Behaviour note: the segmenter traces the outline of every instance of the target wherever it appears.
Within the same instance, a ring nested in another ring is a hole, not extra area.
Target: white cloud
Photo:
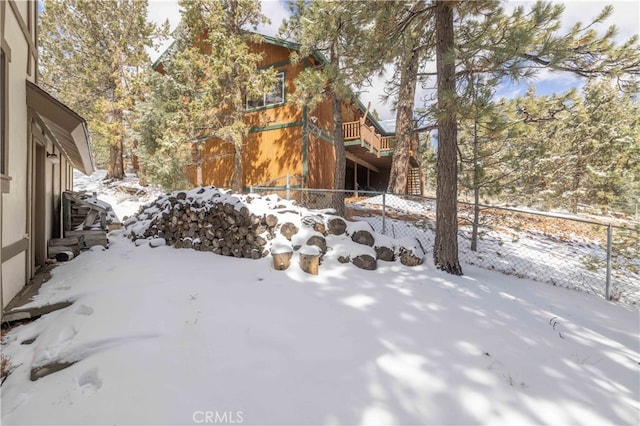
[[[260,27],[259,30],[262,34],[273,36],[277,36],[278,31],[283,21],[289,17],[289,10],[283,3],[278,0],[261,0],[262,6],[262,11],[271,21],[271,23],[265,26]]]

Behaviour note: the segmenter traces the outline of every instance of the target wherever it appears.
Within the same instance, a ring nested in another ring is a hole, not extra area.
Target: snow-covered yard
[[[395,424],[640,424],[640,315],[637,309],[605,301],[598,297],[466,265],[463,278],[436,271],[428,255],[423,266],[407,267],[398,262],[379,262],[376,271],[365,271],[327,256],[316,277],[305,273],[294,265],[285,271],[274,271],[270,258],[248,260],[168,247],[136,246],[119,231],[112,233],[107,251],[97,247],[56,268],[32,306],[68,300],[74,304],[10,331],[1,350],[16,368],[2,385],[2,424]],[[31,369],[57,361],[73,365],[31,382]]]

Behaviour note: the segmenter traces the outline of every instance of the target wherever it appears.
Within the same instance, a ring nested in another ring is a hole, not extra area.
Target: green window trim
[[[286,128],[297,127],[301,127],[304,125],[304,121],[294,121],[296,122],[283,123],[261,127],[255,127],[250,129],[248,133],[253,133],[269,131]]]
[[[262,100],[251,100],[247,97],[245,101],[245,112],[252,112],[260,110],[279,107],[286,104],[286,70],[276,72],[279,77],[280,75],[280,80],[276,82],[274,89],[270,93],[263,95]],[[267,98],[272,95],[275,99],[275,102],[270,102]],[[258,106],[250,105],[250,102],[257,102]]]

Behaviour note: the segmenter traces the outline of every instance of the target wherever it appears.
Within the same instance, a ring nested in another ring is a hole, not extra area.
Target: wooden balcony
[[[391,144],[394,137],[389,137],[383,136],[377,133],[374,127],[367,125],[361,121],[343,123],[343,133],[345,142],[352,141],[360,141],[360,146],[366,148],[380,159],[381,154],[391,151]]]

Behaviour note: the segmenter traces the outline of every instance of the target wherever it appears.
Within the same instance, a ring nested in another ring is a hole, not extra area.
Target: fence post
[[[385,236],[386,234],[386,190],[384,190],[382,196],[382,232]]]
[[[286,176],[286,199],[289,200],[290,200],[290,176],[288,173]]]
[[[610,223],[607,228],[607,247],[606,270],[606,281],[605,294],[606,300],[611,300],[610,288],[611,280],[611,268],[612,246],[612,226]]]

